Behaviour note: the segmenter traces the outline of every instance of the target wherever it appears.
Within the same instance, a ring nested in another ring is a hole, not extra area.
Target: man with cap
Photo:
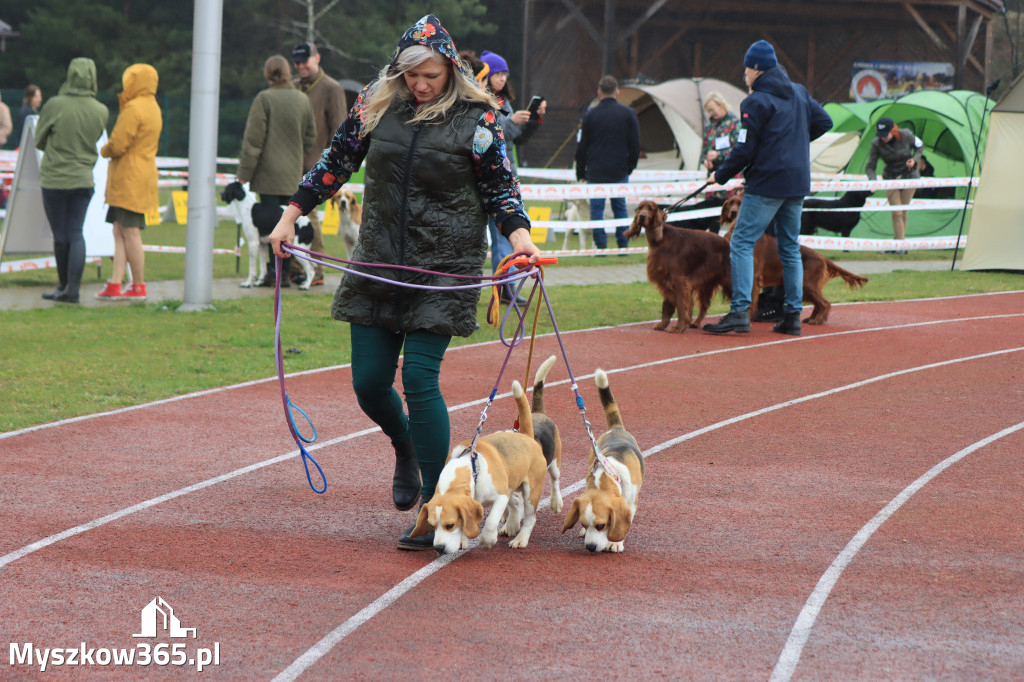
[[[883,117],[876,122],[876,137],[872,142],[865,171],[870,180],[875,180],[877,176],[876,169],[880,158],[884,162],[883,179],[919,178],[921,161],[923,154],[923,142],[908,130],[898,128],[892,119]],[[914,187],[899,189],[886,189],[885,193],[890,205],[901,206],[909,204],[915,192]],[[905,238],[907,222],[907,211],[892,211],[892,219],[894,238],[900,240]]]
[[[749,47],[744,59],[744,80],[751,92],[740,105],[742,130],[732,152],[714,173],[715,183],[722,185],[739,172],[744,173],[746,189],[730,244],[732,295],[729,313],[717,323],[704,325],[703,329],[709,333],[750,332],[749,310],[753,285],[753,246],[774,219],[779,256],[782,262],[785,291],[782,320],[772,328],[776,332],[799,336],[803,296],[802,286],[803,270],[798,240],[803,197],[810,192],[810,141],[818,138],[831,128],[833,122],[822,106],[809,95],[803,86],[793,83],[779,66],[774,49],[768,41],[758,40]]]
[[[316,144],[314,150],[303,156],[304,173],[315,165],[336,131],[344,121],[348,113],[345,91],[337,81],[326,74],[320,65],[321,57],[314,44],[305,42],[297,45],[292,52],[292,60],[299,78],[295,81],[296,88],[308,95],[313,109],[316,132]],[[309,214],[314,230],[314,237],[311,247],[314,251],[322,252],[324,247],[320,223],[315,211]],[[291,270],[293,278],[303,278],[304,274],[296,259],[292,259]],[[323,285],[323,266],[316,264],[313,285]]]

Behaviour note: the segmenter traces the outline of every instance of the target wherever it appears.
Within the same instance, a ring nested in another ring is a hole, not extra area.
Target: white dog
[[[284,212],[282,207],[259,203],[246,186],[236,181],[227,185],[221,194],[221,199],[235,212],[235,220],[241,227],[249,252],[249,267],[248,278],[240,286],[244,288],[254,287],[266,277],[266,265],[270,254],[268,237]],[[295,244],[310,249],[313,237],[313,228],[308,218],[302,215],[296,222]],[[311,287],[314,276],[314,265],[308,261],[300,258],[299,262],[305,273],[305,281],[298,287],[306,291]]]
[[[580,222],[589,220],[589,203],[585,200],[569,200],[564,215],[565,222]],[[577,229],[580,237],[580,242],[579,249],[584,250],[591,248],[587,246],[588,238],[592,247],[593,241],[592,237],[593,229]],[[573,230],[568,228],[565,232],[562,249],[564,250],[568,249],[569,240]]]

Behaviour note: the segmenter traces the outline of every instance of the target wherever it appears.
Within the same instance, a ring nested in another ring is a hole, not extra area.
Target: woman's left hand
[[[525,252],[529,257],[529,261],[531,264],[535,263],[541,255],[541,251],[533,242],[529,230],[525,228],[518,228],[509,236],[509,240],[512,246],[513,253]]]

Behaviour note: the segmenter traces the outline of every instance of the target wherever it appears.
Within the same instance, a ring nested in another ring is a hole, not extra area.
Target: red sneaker
[[[133,283],[131,288],[121,294],[121,298],[125,298],[139,300],[145,300],[147,295],[145,283],[141,284]]]
[[[112,299],[121,298],[123,295],[121,288],[121,284],[113,282],[107,281],[104,289],[96,294],[96,298],[107,299]]]

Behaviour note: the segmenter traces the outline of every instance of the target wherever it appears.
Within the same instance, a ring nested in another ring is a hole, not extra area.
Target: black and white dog
[[[239,286],[246,288],[255,286],[265,278],[267,263],[270,255],[268,237],[284,212],[282,207],[257,202],[255,196],[242,184],[236,181],[227,185],[221,194],[221,198],[234,212],[236,221],[241,227],[249,251],[249,267],[248,278]],[[295,244],[310,249],[313,237],[313,228],[308,218],[302,215],[296,222]],[[311,287],[314,276],[314,265],[308,261],[300,258],[299,262],[305,273],[305,281],[298,287],[306,291]]]

